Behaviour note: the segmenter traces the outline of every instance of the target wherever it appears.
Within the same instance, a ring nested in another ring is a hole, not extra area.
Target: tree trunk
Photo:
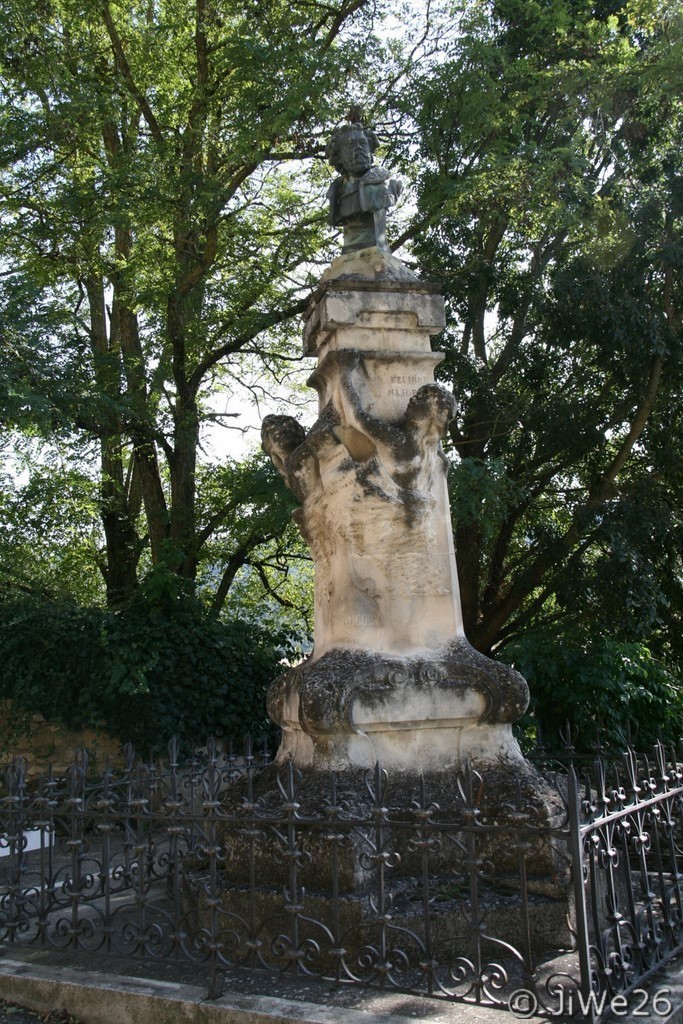
[[[458,527],[455,536],[456,559],[457,561],[463,624],[466,635],[471,639],[471,635],[479,620],[480,610],[479,594],[480,588],[481,531],[478,525],[473,525]]]
[[[186,363],[186,343],[187,327],[191,314],[192,295],[183,295],[176,291],[168,299],[168,327],[173,353],[173,369],[176,388],[176,399],[174,409],[174,448],[169,454],[171,486],[170,539],[169,564],[179,575],[194,582],[197,566],[197,543],[195,505],[196,495],[196,466],[199,435],[199,421],[195,388],[189,384]]]
[[[112,419],[99,423],[97,427],[100,438],[100,515],[105,537],[106,559],[103,571],[109,605],[118,605],[131,596],[137,586],[137,569],[140,553],[140,544],[128,499],[124,470],[124,455],[120,417],[116,414]],[[120,360],[107,333],[103,281],[92,278],[86,282],[90,313],[90,337],[94,371],[98,389],[114,403],[120,398],[119,389]]]
[[[105,580],[108,606],[116,606],[126,601],[138,586],[137,569],[141,547],[135,527],[130,517],[123,471],[123,456],[120,440],[109,437],[101,440],[101,518],[105,535],[106,556]]]

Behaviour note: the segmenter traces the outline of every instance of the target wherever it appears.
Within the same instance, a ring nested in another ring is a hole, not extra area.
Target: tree
[[[309,585],[312,569],[308,550],[291,518],[296,502],[264,455],[260,453],[239,464],[229,461],[220,466],[208,465],[199,467],[198,488],[202,502],[201,520],[205,523],[204,555],[198,578],[199,593],[204,595],[213,615],[218,617],[226,606],[235,615],[246,616],[280,629],[286,624],[300,632],[303,623],[312,630],[312,593]]]
[[[100,603],[102,595],[101,560],[99,547],[97,482],[82,472],[68,465],[41,463],[36,465],[27,460],[31,470],[18,476],[5,473],[0,478],[0,590],[18,593],[67,597],[87,605]]]
[[[369,0],[299,3],[232,4],[211,0],[129,3],[62,0],[10,1],[0,27],[3,95],[0,246],[3,256],[1,302],[6,365],[3,422],[96,444],[98,450],[101,524],[105,537],[103,567],[109,603],[118,604],[136,590],[143,551],[192,585],[206,544],[235,507],[197,506],[197,460],[208,395],[218,373],[235,372],[234,361],[244,350],[289,352],[288,321],[305,307],[311,266],[321,247],[324,214],[301,159],[322,155],[321,128],[341,116],[350,83],[362,80],[373,43]],[[261,540],[259,534],[239,540],[245,558]]]
[[[450,438],[457,460],[451,484],[466,631],[482,651],[518,651],[521,637],[550,629],[589,650],[585,637],[627,644],[646,639],[655,657],[680,658],[681,561],[681,223],[683,199],[680,11],[651,0],[477,0],[462,0],[446,22],[433,23],[406,48],[380,46],[372,35],[370,0],[252,7],[202,0],[143,5],[12,0],[2,27],[4,213],[0,219],[3,424],[98,450],[99,511],[105,536],[103,571],[110,604],[130,595],[148,562],[200,591],[218,614],[237,578],[292,604],[280,548],[287,507],[262,462],[239,467],[199,466],[198,451],[215,381],[240,373],[245,356],[270,367],[294,356],[292,325],[326,256],[321,139],[346,110],[348,86],[363,100],[381,79],[380,95],[365,111],[376,127],[392,126],[396,140],[388,156],[416,179],[416,215],[395,243],[410,242],[423,275],[442,280],[449,314],[442,379],[451,384],[461,407]]]
[[[542,6],[530,0],[493,0],[463,5],[444,60],[418,78],[405,98],[417,125],[396,150],[421,165],[415,251],[425,275],[443,281],[449,316],[441,377],[452,385],[460,407],[450,435],[457,461],[450,479],[466,632],[478,649],[501,651],[531,630],[576,631],[628,641],[645,638],[669,653],[681,612],[681,362],[683,167],[680,141],[683,125],[681,12],[676,7],[638,2],[592,3],[557,0]]]

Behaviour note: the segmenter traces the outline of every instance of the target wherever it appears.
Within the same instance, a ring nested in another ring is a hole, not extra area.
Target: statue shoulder
[[[391,176],[391,172],[385,168],[378,166],[372,166],[363,176],[361,179],[362,184],[378,184],[387,181]]]
[[[331,183],[327,191],[327,198],[329,206],[328,223],[333,226],[337,226],[338,222],[337,217],[337,205],[339,201],[340,192],[343,182],[342,177],[336,177]]]
[[[340,177],[336,177],[331,183],[327,191],[327,197],[330,202],[335,202],[342,184],[344,180]]]

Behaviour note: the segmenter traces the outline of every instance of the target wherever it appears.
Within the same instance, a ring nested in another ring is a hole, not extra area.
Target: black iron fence
[[[210,996],[219,994],[223,973],[241,969],[401,991],[510,1009],[517,1016],[595,1019],[656,997],[652,1015],[666,1015],[666,992],[647,993],[644,985],[682,950],[683,771],[660,744],[649,758],[626,752],[619,766],[596,760],[589,775],[579,778],[574,769],[546,780],[543,800],[534,781],[522,780],[490,801],[476,772],[409,782],[381,770],[312,779],[288,765],[276,768],[265,751],[234,755],[209,742],[205,751],[181,762],[174,742],[165,762],[138,763],[129,749],[124,766],[93,773],[83,753],[64,774],[30,783],[21,758],[7,767],[0,803],[0,941],[9,949],[26,946],[188,962],[205,966]]]
[[[612,1010],[617,1016],[625,1013],[630,1002],[639,1006],[639,1015],[666,1016],[670,1009],[665,989],[650,994],[642,987],[683,950],[682,859],[683,772],[675,757],[667,759],[664,747],[658,743],[651,758],[637,756],[633,750],[626,751],[620,765],[607,766],[601,759],[594,763],[592,776],[581,789],[575,771],[570,768],[569,814],[576,909],[576,939],[580,963],[583,1003],[596,1018]]]

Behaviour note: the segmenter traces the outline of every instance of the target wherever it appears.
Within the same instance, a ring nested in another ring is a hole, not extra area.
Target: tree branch
[[[266,316],[254,329],[243,335],[238,336],[231,341],[218,347],[204,357],[197,366],[189,378],[189,386],[194,389],[198,389],[206,373],[223,358],[240,350],[263,331],[273,327],[303,312],[306,308],[311,296],[306,297],[293,303],[284,309]]]
[[[653,409],[661,377],[662,357],[658,355],[652,360],[647,386],[632,422],[629,432],[609,465],[591,487],[585,503],[576,510],[571,524],[562,536],[546,545],[531,565],[516,579],[511,583],[506,592],[491,610],[483,627],[473,627],[471,641],[482,650],[488,650],[511,615],[518,609],[529,594],[539,585],[550,566],[561,561],[581,541],[582,533],[580,518],[587,511],[596,509],[612,495],[616,477],[623,468]]]
[[[231,554],[211,605],[211,614],[217,617],[225,602],[229,590],[239,570],[246,563],[249,552],[255,547],[269,539],[267,535],[252,534]]]
[[[261,563],[255,563],[249,560],[245,563],[251,565],[256,571],[267,593],[272,597],[283,607],[292,609],[297,608],[295,604],[279,595],[270,582]]]
[[[113,20],[109,7],[108,0],[102,0],[102,10],[103,18],[117,63],[126,84],[131,94],[135,99],[153,137],[161,147],[164,143],[164,136],[148,101],[146,97],[136,84],[129,64],[126,57],[121,40]]]
[[[323,41],[323,51],[331,47],[339,33],[345,21],[354,13],[368,3],[368,0],[351,0],[353,1],[341,7],[333,21]],[[319,21],[312,31],[314,37],[317,33],[327,21],[327,16]]]

